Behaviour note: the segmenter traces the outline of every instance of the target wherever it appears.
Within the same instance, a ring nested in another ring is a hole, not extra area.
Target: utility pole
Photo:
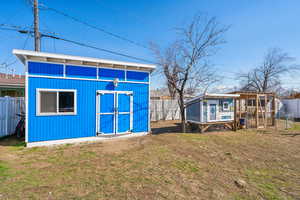
[[[40,51],[41,47],[41,36],[39,30],[39,15],[38,4],[38,0],[34,0],[34,5],[33,3],[34,11],[34,37],[35,47],[35,51]]]

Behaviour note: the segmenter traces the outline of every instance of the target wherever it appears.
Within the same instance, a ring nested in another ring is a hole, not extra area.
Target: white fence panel
[[[180,119],[180,111],[177,100],[151,100],[151,121],[166,120],[176,120]]]
[[[25,111],[24,98],[22,97],[15,98],[9,97],[0,97],[0,137],[1,137],[13,134],[15,130],[15,128],[20,118],[16,115],[19,114]]]

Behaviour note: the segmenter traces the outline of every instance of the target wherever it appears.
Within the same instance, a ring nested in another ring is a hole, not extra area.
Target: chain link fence
[[[300,100],[296,99],[290,99],[286,100],[282,100],[278,103],[277,107],[276,120],[276,125],[278,129],[282,129],[286,130],[287,129],[291,129],[295,127],[296,123],[300,118],[299,119],[300,111]]]

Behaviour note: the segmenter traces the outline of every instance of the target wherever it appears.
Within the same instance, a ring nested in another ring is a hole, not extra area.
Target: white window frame
[[[36,91],[36,115],[39,116],[51,116],[68,115],[77,115],[77,90],[73,89],[53,89],[37,88]],[[59,112],[59,94],[56,99],[57,105],[56,113],[51,112],[47,113],[41,113],[40,110],[40,99],[41,101],[40,94],[42,92],[55,92],[58,94],[59,91],[60,92],[73,92],[74,94],[74,112]]]
[[[229,111],[230,109],[229,102],[228,101],[224,101],[222,107],[224,112],[225,111]],[[224,107],[225,104],[227,104],[227,108]]]

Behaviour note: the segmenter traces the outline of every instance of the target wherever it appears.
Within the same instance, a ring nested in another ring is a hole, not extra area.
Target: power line
[[[154,62],[146,59],[140,58],[117,52],[110,50],[105,49],[97,47],[87,44],[80,42],[75,41],[60,37],[54,36],[48,36],[51,38],[64,41],[75,44],[81,46],[90,48],[101,51],[125,57],[137,60],[150,63],[156,64],[158,64]]]
[[[16,30],[18,26],[13,25],[1,24],[0,25],[0,29],[3,30],[15,31]],[[10,55],[6,57],[6,60],[5,58],[2,64],[5,64],[9,66],[16,63],[17,61],[17,59],[15,59],[15,61],[9,64],[7,64],[8,60],[13,56]],[[29,37],[27,37],[23,46],[23,50],[25,46]],[[4,25],[4,29],[3,27]]]
[[[146,59],[137,57],[122,53],[98,47],[87,44],[80,42],[72,40],[54,35],[52,35],[41,33],[41,37],[46,37],[50,38],[67,42],[75,44],[81,46],[94,49],[100,51],[116,55],[126,57],[128,58],[137,60],[150,63],[157,64],[157,63]],[[1,28],[1,24],[0,26],[0,30],[3,30],[16,31],[23,34],[30,34],[32,37],[32,35],[34,32],[33,30],[19,29],[13,27],[11,28]]]
[[[73,20],[74,21],[82,24],[94,29],[102,32],[111,36],[119,39],[130,43],[137,46],[150,50],[146,45],[140,43],[124,37],[106,30],[102,28],[98,27],[87,22],[79,19],[63,12],[58,10],[54,8],[51,8],[43,4],[41,8],[52,11],[63,16]]]
[[[26,26],[24,27],[23,25],[23,27],[15,25],[7,24],[2,23],[1,25],[0,23],[0,27],[4,27],[0,29],[6,30],[4,29],[8,30],[12,30],[15,31],[16,29],[21,30],[33,30],[33,27],[31,26]],[[41,31],[45,34],[56,35],[56,33],[55,32],[51,32],[45,29],[40,29],[40,31]]]

